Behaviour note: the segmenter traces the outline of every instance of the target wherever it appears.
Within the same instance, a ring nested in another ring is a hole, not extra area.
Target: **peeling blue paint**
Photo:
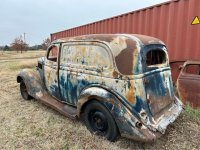
[[[137,96],[136,97],[136,103],[133,107],[134,111],[135,110],[138,114],[144,106],[144,104],[141,98]]]

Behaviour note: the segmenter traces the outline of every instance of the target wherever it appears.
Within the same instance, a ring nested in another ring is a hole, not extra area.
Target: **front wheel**
[[[27,88],[24,82],[25,81],[21,81],[20,84],[20,89],[21,95],[24,100],[31,100],[32,98],[28,93]]]
[[[102,104],[97,101],[92,101],[87,104],[84,110],[83,118],[86,126],[90,131],[91,132],[96,134],[102,136],[111,141],[115,141],[117,138],[119,134],[117,126],[111,114],[107,109],[107,108],[102,105]]]

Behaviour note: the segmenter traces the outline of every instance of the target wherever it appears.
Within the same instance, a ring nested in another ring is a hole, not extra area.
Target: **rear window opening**
[[[155,50],[151,50],[147,53],[146,58],[146,62],[147,66],[152,66],[156,65],[163,64],[166,62],[166,55],[164,51],[162,50],[157,49]]]

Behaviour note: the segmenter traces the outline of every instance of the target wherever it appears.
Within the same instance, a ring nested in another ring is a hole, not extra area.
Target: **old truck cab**
[[[193,61],[189,60],[191,61],[186,61],[180,68],[181,70],[177,81],[177,85],[178,93],[181,98],[182,102],[187,105],[188,104],[192,106],[194,108],[200,108],[200,61]]]
[[[38,60],[37,72],[25,69],[20,71],[16,79],[20,84],[21,94],[24,99],[29,99],[34,98],[40,100],[65,115],[71,118],[81,118],[87,127],[91,132],[105,137],[109,140],[113,141],[120,135],[129,138],[141,141],[152,141],[164,134],[167,127],[170,124],[178,117],[182,110],[182,103],[174,94],[168,55],[167,50],[163,42],[155,38],[142,35],[120,34],[101,34],[97,35],[87,35],[61,39],[54,41],[47,51],[46,57]]]

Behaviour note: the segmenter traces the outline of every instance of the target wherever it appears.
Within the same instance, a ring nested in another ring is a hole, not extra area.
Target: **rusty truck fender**
[[[107,90],[101,87],[96,87],[92,86],[94,87],[88,87],[82,91],[78,99],[77,108],[77,115],[80,116],[81,112],[86,104],[90,101],[95,99],[96,100],[100,102],[105,104],[105,103],[109,103],[112,108],[105,106],[111,111],[113,111],[115,107],[118,108],[122,107],[121,106],[119,103],[119,101],[117,97],[113,94]]]
[[[41,98],[43,95],[45,91],[46,93],[45,88],[45,86],[44,86],[42,81],[38,72],[30,69],[22,69],[21,71],[20,69],[20,73],[17,76],[17,82],[19,83],[23,80],[27,88],[27,90],[28,94],[37,99]]]

